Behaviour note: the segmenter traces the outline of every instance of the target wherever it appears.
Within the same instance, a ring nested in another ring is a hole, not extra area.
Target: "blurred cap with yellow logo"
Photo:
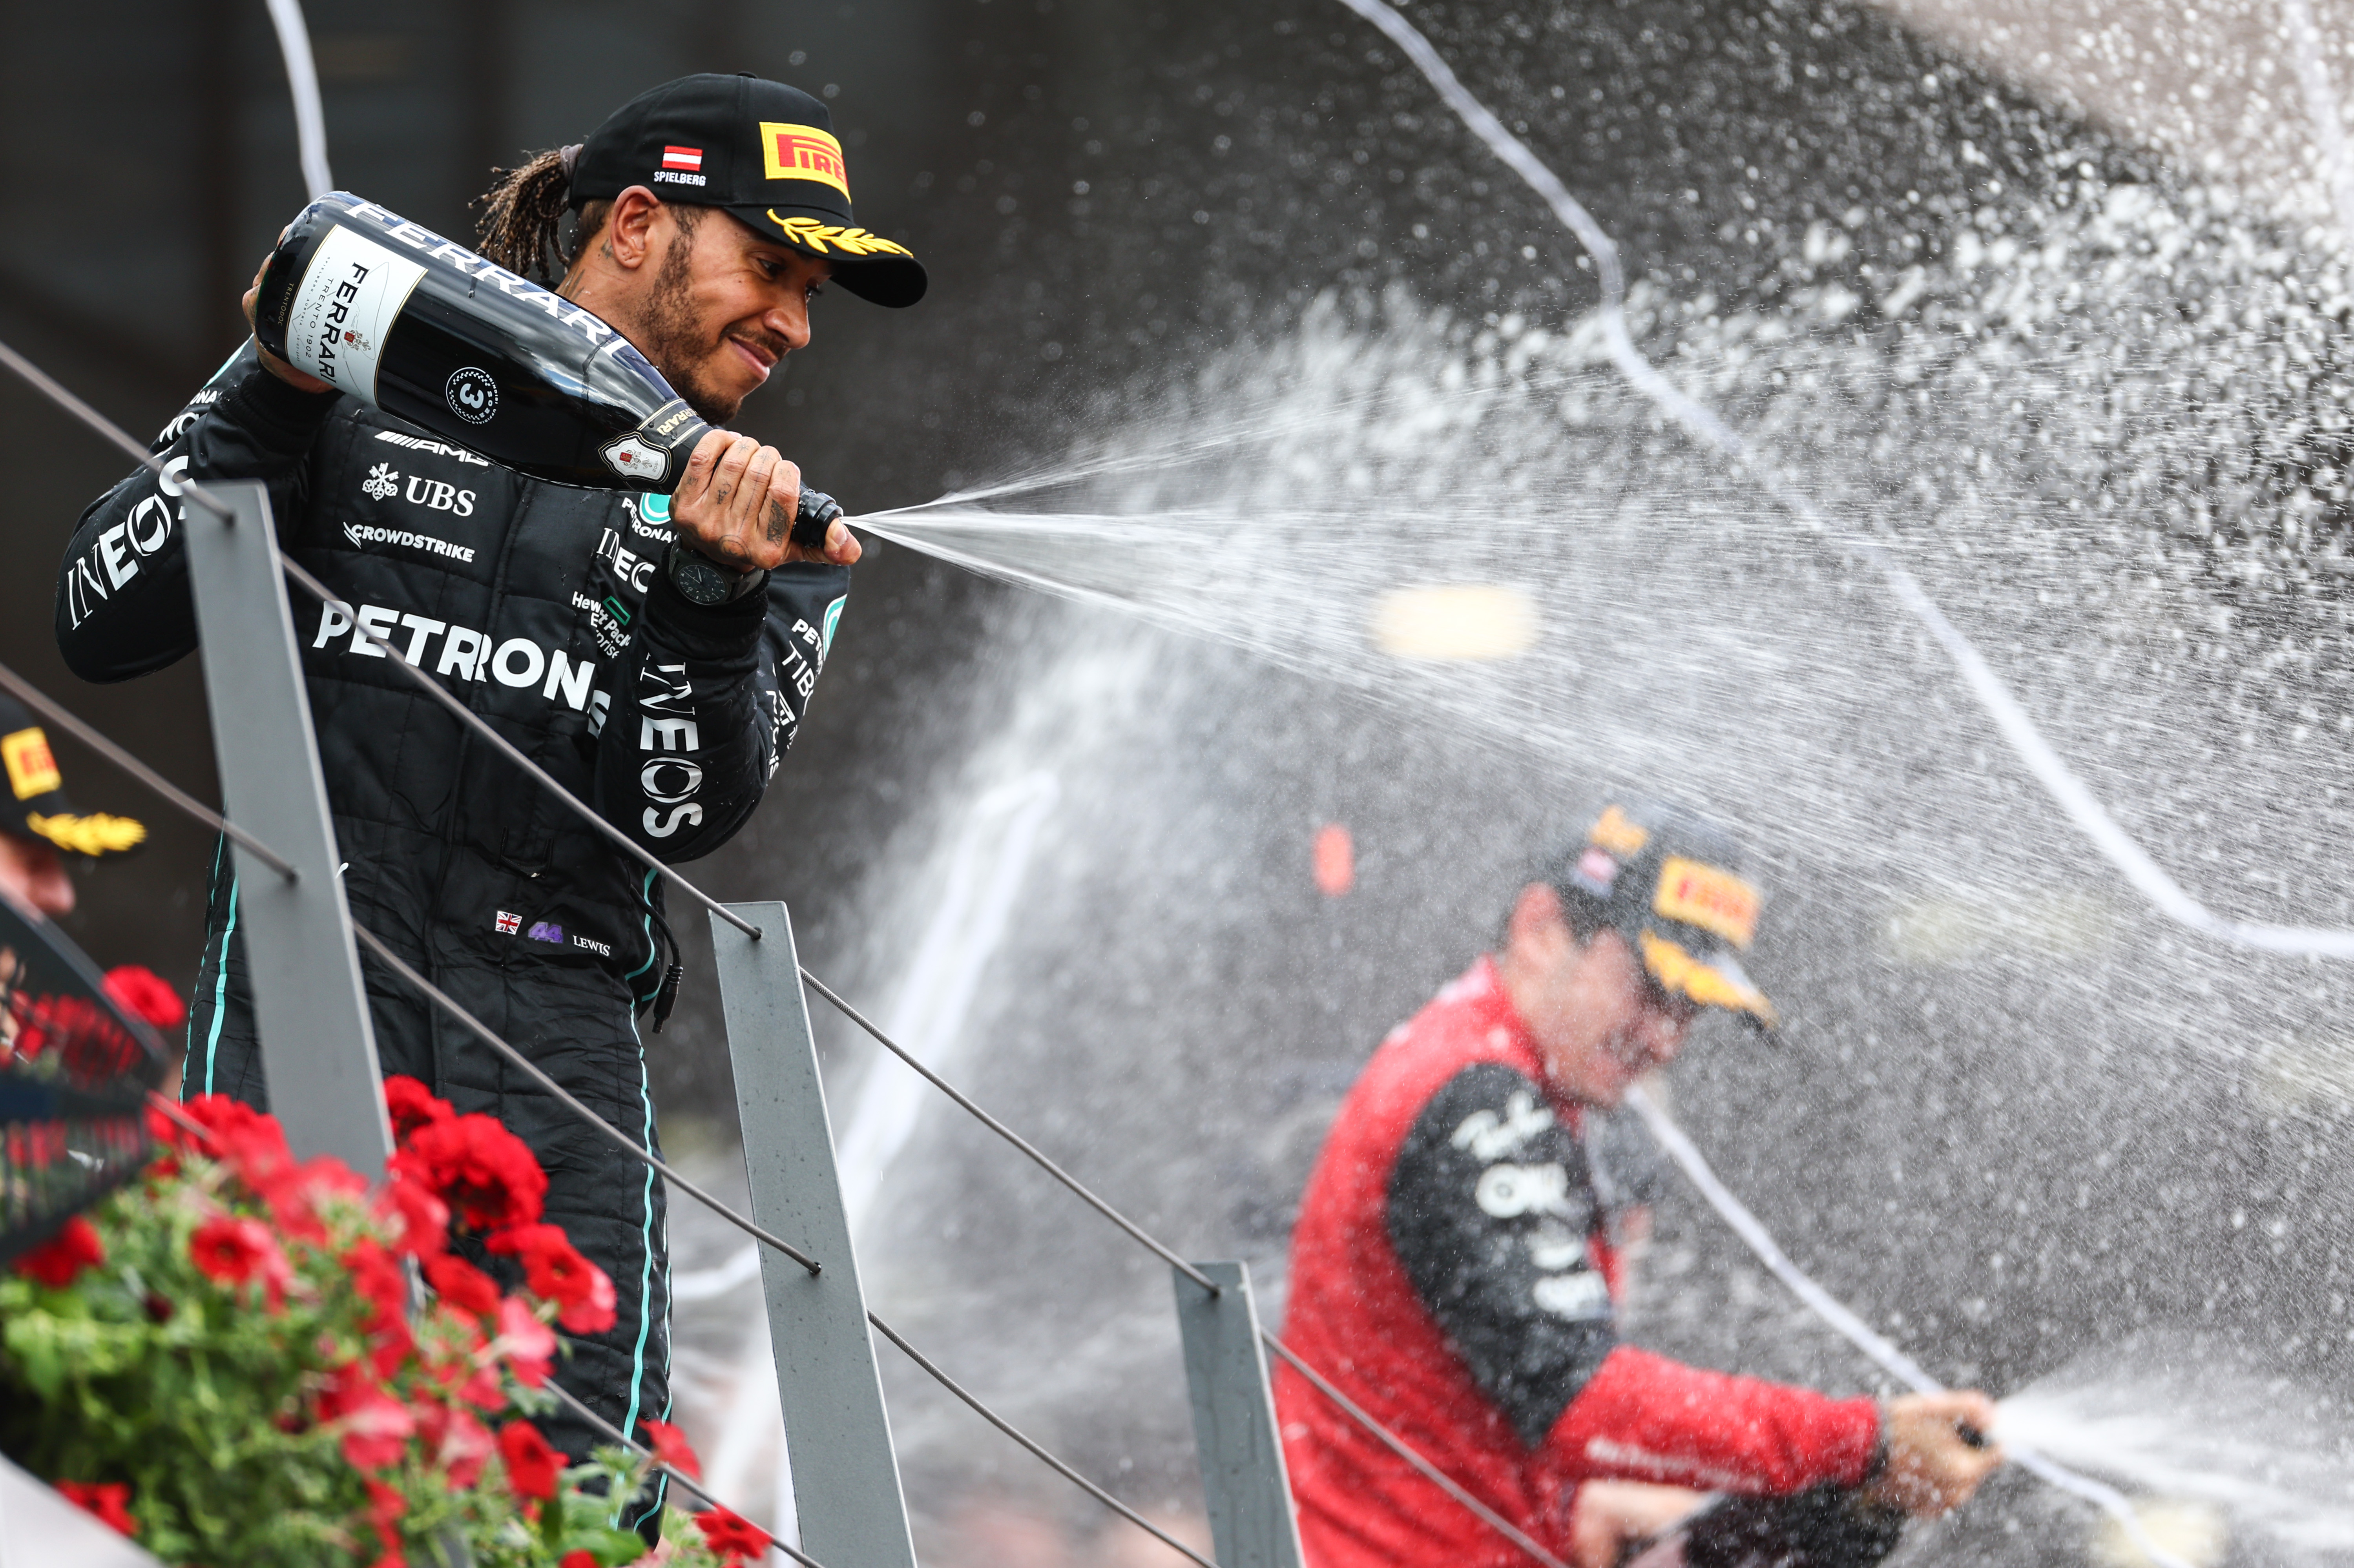
[[[0,830],[49,844],[64,852],[94,859],[129,851],[146,842],[149,830],[135,819],[102,813],[76,813],[64,793],[61,775],[47,735],[29,712],[14,699],[0,695],[0,768],[4,768],[8,789],[0,794]]]
[[[1761,892],[1741,874],[1742,853],[1729,832],[1684,808],[1662,802],[1628,800],[1607,805],[1582,837],[1549,855],[1542,874],[1575,913],[1582,906],[1587,922],[1618,928],[1636,950],[1651,979],[1669,993],[1734,1012],[1768,1033],[1778,1025],[1777,1011],[1744,971],[1739,958],[1754,942],[1762,904]]]

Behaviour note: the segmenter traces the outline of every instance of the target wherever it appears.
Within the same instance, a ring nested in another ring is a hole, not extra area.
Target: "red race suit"
[[[1612,1222],[1627,1199],[1595,1158],[1586,1112],[1546,1086],[1536,1044],[1511,1005],[1492,960],[1484,958],[1385,1040],[1344,1103],[1308,1185],[1295,1234],[1284,1339],[1292,1350],[1387,1428],[1538,1542],[1567,1560],[1576,1486],[1588,1478],[1625,1478],[1744,1494],[1783,1494],[1864,1479],[1879,1435],[1875,1404],[1690,1368],[1617,1340],[1620,1277]],[[1289,1367],[1277,1368],[1276,1399],[1310,1568],[1531,1568],[1526,1554],[1392,1453]]]

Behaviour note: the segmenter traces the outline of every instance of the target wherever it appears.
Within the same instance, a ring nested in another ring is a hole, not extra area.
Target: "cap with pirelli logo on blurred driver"
[[[758,232],[832,264],[832,280],[850,293],[890,308],[912,305],[922,298],[928,284],[926,271],[907,247],[856,226],[845,158],[825,103],[804,91],[750,75],[699,74],[678,79],[639,95],[610,115],[583,144],[570,168],[573,204],[613,198],[632,185],[643,185],[670,201],[723,208]]]
[[[1779,1025],[1776,1008],[1744,971],[1738,955],[1751,948],[1763,901],[1758,888],[1742,874],[1740,849],[1726,831],[1684,808],[1659,802],[1629,800],[1607,805],[1583,837],[1551,854],[1542,874],[1566,905],[1586,917],[1583,924],[1615,927],[1636,950],[1650,980],[1670,994],[1735,1012],[1768,1035]]]

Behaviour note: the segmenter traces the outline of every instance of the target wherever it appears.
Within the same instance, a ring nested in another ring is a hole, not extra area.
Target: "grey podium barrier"
[[[233,508],[233,521],[183,502],[182,512],[225,816],[274,850],[296,869],[292,881],[235,845],[239,931],[244,941],[270,1101],[296,1157],[332,1154],[373,1181],[381,1177],[392,1145],[368,1009],[339,875],[339,863],[267,492],[257,482],[207,484],[206,490]]]
[[[834,1147],[789,916],[779,901],[729,905],[728,908],[764,933],[758,941],[715,916],[711,920],[755,1222],[817,1259],[819,1275],[765,1246],[760,1261],[802,1550],[827,1568],[914,1568],[916,1558],[834,1158]]]
[[[1247,1266],[1237,1262],[1197,1262],[1194,1266],[1221,1287],[1214,1298],[1182,1273],[1172,1269],[1200,1462],[1217,1563],[1221,1568],[1301,1568],[1302,1554]]]

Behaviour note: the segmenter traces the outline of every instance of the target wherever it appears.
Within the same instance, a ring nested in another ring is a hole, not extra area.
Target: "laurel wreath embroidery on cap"
[[[127,850],[146,840],[147,828],[135,820],[100,813],[87,815],[27,813],[26,821],[30,830],[69,852],[93,856]]]
[[[767,215],[782,228],[790,238],[811,246],[822,252],[832,247],[852,257],[880,253],[913,256],[907,248],[859,228],[834,227],[807,217],[780,217],[770,208]]]

